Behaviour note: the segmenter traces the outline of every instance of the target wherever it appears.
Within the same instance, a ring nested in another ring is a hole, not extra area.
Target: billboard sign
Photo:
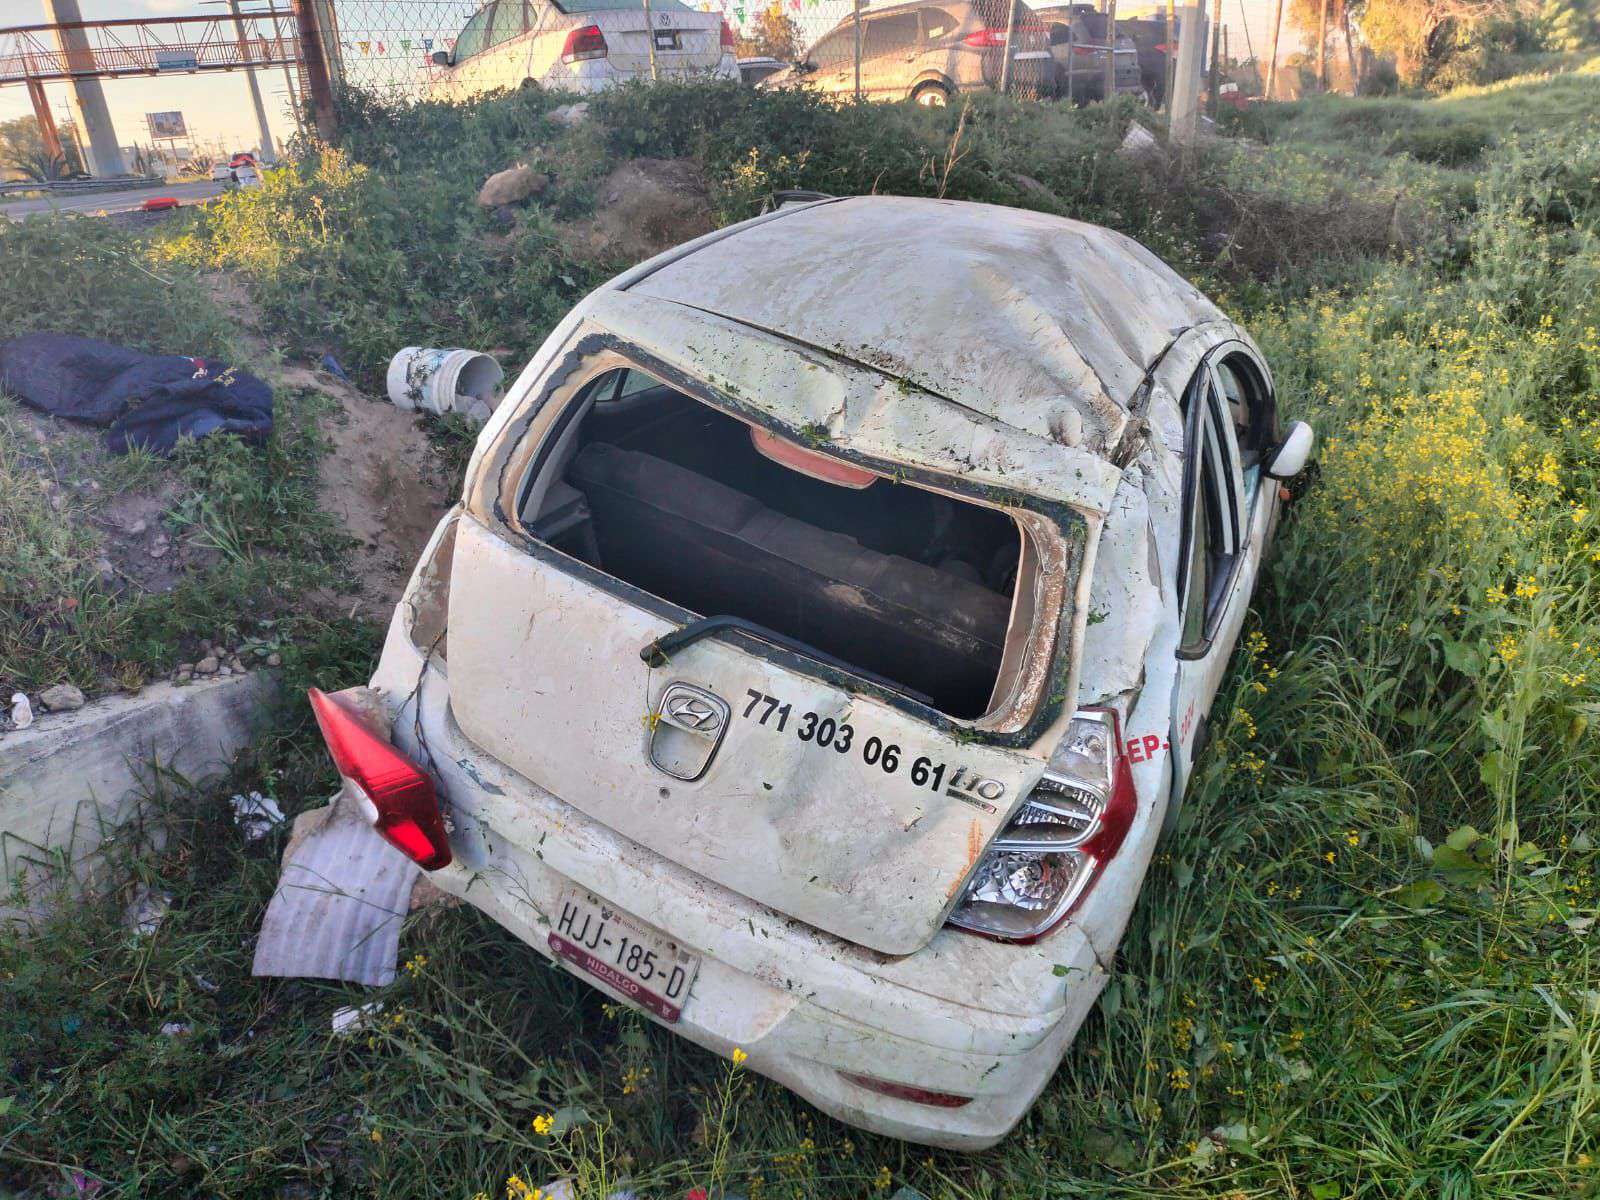
[[[182,139],[188,136],[184,117],[181,111],[146,113],[147,122],[152,140]]]

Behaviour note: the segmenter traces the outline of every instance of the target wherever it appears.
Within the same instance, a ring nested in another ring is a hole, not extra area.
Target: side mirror
[[[1273,452],[1264,472],[1270,477],[1281,480],[1292,479],[1303,470],[1315,445],[1315,433],[1310,425],[1302,421],[1296,421],[1291,426],[1285,438]]]
[[[430,57],[430,61],[436,66],[447,67],[450,65],[450,61],[449,54],[445,51],[433,51]]]

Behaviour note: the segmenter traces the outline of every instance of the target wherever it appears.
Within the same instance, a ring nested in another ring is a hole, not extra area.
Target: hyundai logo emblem
[[[663,712],[674,724],[698,732],[713,733],[721,726],[722,718],[718,710],[704,699],[680,689],[668,696],[663,706]]]

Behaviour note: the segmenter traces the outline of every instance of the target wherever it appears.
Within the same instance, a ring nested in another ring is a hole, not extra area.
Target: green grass
[[[1288,124],[1330,162],[1348,145],[1340,178],[1275,176],[1237,200],[1290,223],[1399,163],[1431,198],[1432,239],[1414,255],[1350,254],[1307,237],[1295,261],[1219,259],[1203,237],[1220,192],[1245,186],[1228,163],[1204,163],[1193,184],[1126,173],[1079,114],[1051,132],[1049,114],[984,114],[953,174],[964,194],[1003,200],[1019,169],[1041,181],[1062,208],[1140,232],[1169,219],[1164,249],[1257,331],[1290,412],[1318,426],[1320,475],[1288,520],[1216,713],[1217,732],[1174,836],[1162,846],[1105,995],[1035,1110],[1000,1148],[974,1157],[933,1152],[854,1132],[598,997],[471,910],[426,911],[409,924],[383,1024],[352,1040],[328,1034],[333,1009],[368,997],[353,988],[249,979],[250,940],[275,875],[279,837],[244,846],[217,796],[175,786],[154,800],[173,836],[130,869],[175,898],[171,918],[150,941],[126,933],[117,903],[75,909],[34,942],[0,938],[0,1186],[45,1193],[76,1169],[108,1183],[106,1195],[500,1197],[511,1174],[534,1184],[601,1159],[651,1199],[718,1182],[751,1199],[877,1196],[904,1182],[939,1200],[1057,1197],[1576,1197],[1600,1195],[1600,1006],[1595,929],[1600,801],[1600,286],[1600,97],[1589,80],[1555,79],[1429,102],[1430,127],[1487,126],[1509,95],[1547,117],[1538,140],[1497,130],[1471,170],[1376,151],[1387,115],[1335,121],[1346,105],[1308,106]],[[830,179],[852,191],[880,153],[912,191],[918,154],[947,153],[950,127],[918,112],[773,110],[798,128],[763,142],[762,111],[741,98],[707,121],[666,90],[617,94],[612,124],[589,132],[616,149],[698,154],[711,165],[720,212],[734,217],[763,186]],[[543,275],[492,274],[473,283],[504,298],[346,293],[329,264],[353,265],[343,240],[400,235],[357,231],[373,192],[412,177],[457,116],[425,109],[415,141],[401,116],[358,122],[347,161],[371,172],[348,192],[269,193],[272,214],[308,217],[343,194],[352,206],[328,247],[224,239],[226,216],[181,253],[231,256],[264,293],[310,279],[349,329],[448,329],[448,304],[499,332],[509,306],[534,329],[564,301]],[[457,208],[503,139],[590,161],[537,122],[552,99],[533,92],[491,104],[429,204]],[[226,786],[269,790],[292,811],[318,803],[335,781],[294,710]],[[305,642],[289,682],[340,686],[362,677],[360,635],[345,628]],[[561,1114],[558,1137],[534,1131],[535,1117]],[[460,240],[482,239],[478,213],[466,214]],[[480,253],[451,242],[442,259]]]
[[[318,586],[335,584],[343,536],[316,507],[315,476],[324,441],[318,428],[329,402],[316,393],[280,389],[275,397],[275,430],[264,447],[250,447],[229,436],[188,444],[168,461],[140,452],[110,459],[98,429],[30,418],[14,401],[0,395],[0,632],[0,686],[6,694],[71,681],[91,693],[168,674],[205,637],[281,641],[315,617],[305,612],[304,596]],[[99,337],[151,351],[201,354],[249,368],[235,317],[221,309],[201,277],[180,263],[154,263],[143,241],[96,220],[37,217],[21,224],[0,224],[0,338],[42,329]],[[116,500],[136,494],[167,498],[156,517],[174,547],[191,547],[196,565],[178,574],[171,591],[148,592],[109,570],[108,544],[117,534],[105,517]]]

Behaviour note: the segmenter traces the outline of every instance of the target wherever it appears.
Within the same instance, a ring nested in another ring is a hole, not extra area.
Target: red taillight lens
[[[840,1071],[840,1075],[851,1083],[871,1091],[898,1099],[939,1108],[960,1108],[970,1103],[973,1097],[927,1090],[910,1085],[895,1083],[869,1076]]]
[[[947,920],[952,926],[1004,941],[1030,943],[1049,935],[1067,918],[1123,844],[1136,813],[1137,801],[1128,753],[1122,743],[1119,717],[1113,709],[1086,708],[1077,713],[1049,768],[1005,826],[993,838],[968,879],[964,893]],[[1159,746],[1161,739],[1151,734],[1149,739]]]
[[[607,56],[608,48],[603,34],[597,25],[589,25],[569,31],[566,38],[562,55],[563,61],[567,63],[603,58]]]
[[[734,31],[728,22],[724,20],[721,25],[720,45],[723,50],[730,50],[735,46],[736,42]]]
[[[316,688],[310,688],[307,695],[336,769],[359,789],[374,809],[374,824],[382,836],[425,870],[436,870],[449,864],[453,858],[432,780],[399,750],[373,732],[354,712]]]
[[[963,40],[965,45],[976,48],[992,48],[1004,46],[1006,42],[1006,30],[1002,28],[984,28],[967,35]]]

